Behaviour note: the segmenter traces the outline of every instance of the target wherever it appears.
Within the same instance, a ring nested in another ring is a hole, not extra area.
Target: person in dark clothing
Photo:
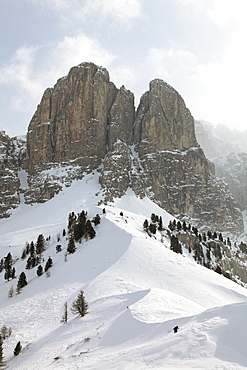
[[[178,333],[177,332],[179,328],[180,327],[176,326],[173,328],[174,333]]]

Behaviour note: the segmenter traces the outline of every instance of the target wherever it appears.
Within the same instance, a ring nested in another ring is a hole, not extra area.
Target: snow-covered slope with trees
[[[20,204],[10,218],[0,220],[0,260],[11,251],[17,278],[6,281],[1,272],[0,293],[0,329],[4,325],[12,329],[12,334],[3,341],[3,355],[9,369],[21,370],[48,369],[161,369],[239,369],[247,367],[247,290],[232,281],[196,263],[185,248],[182,255],[170,251],[170,243],[165,233],[159,231],[151,237],[143,230],[143,223],[153,212],[161,217],[165,226],[173,217],[146,198],[141,200],[130,191],[123,197],[108,205],[100,204],[101,194],[96,175],[88,175],[77,181],[46,203],[30,205]],[[84,209],[91,220],[98,213],[102,221],[95,227],[96,237],[76,243],[76,253],[67,254],[68,239],[67,226],[69,212],[80,213]],[[38,276],[36,268],[26,269],[27,258],[21,258],[26,242],[36,241],[41,233],[46,239],[46,248],[42,255],[44,268],[49,256],[54,263],[48,272]],[[77,317],[71,313],[70,307],[82,289],[88,304],[88,313],[83,317]],[[25,272],[27,284],[17,295],[15,290],[21,272]],[[17,357],[12,354],[19,340],[23,349]],[[68,307],[68,323],[60,322],[64,316],[66,302]],[[179,329],[177,333],[172,332],[177,325]],[[13,296],[9,297],[13,285]]]

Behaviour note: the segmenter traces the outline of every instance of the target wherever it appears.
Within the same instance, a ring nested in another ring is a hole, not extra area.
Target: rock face
[[[214,177],[214,166],[206,158],[195,137],[194,120],[180,95],[170,86],[161,80],[155,80],[150,83],[150,90],[142,98],[138,108],[134,131],[135,143],[143,173],[143,179],[144,187],[150,198],[157,202],[171,213],[177,215],[186,214],[195,219],[198,225],[206,224],[212,227],[224,228],[231,229],[232,220],[238,224],[239,230],[243,231],[242,218],[237,204],[223,182]]]
[[[0,179],[1,177],[0,186],[0,218],[9,216],[9,210],[17,207],[20,201],[19,197],[19,193],[20,183],[18,176],[18,169],[21,162],[22,158],[21,150],[18,151],[17,143],[19,143],[15,138],[11,139],[4,131],[0,131]]]
[[[96,170],[100,172],[100,182],[105,193],[105,200],[111,200],[115,197],[121,197],[130,186],[140,197],[147,196],[175,215],[188,215],[201,225],[205,224],[221,230],[230,230],[239,233],[243,231],[242,216],[236,203],[223,182],[215,178],[213,165],[206,158],[195,137],[194,121],[181,96],[170,86],[161,80],[151,81],[149,91],[144,94],[136,113],[133,94],[122,86],[119,90],[110,80],[108,71],[91,63],[83,63],[72,68],[67,76],[58,80],[55,86],[46,90],[28,127],[27,140],[27,151],[25,166],[29,174],[29,188],[24,195],[27,202],[45,201],[53,196],[62,188],[62,184],[69,185],[71,181],[82,177],[84,173]]]
[[[238,153],[240,154],[231,153],[229,155],[215,159],[215,164],[217,176],[221,177],[228,185],[231,192],[240,205],[241,210],[243,211],[247,209],[247,153]]]
[[[30,174],[35,174],[36,168],[45,169],[52,163],[72,162],[81,166],[84,170],[97,168],[106,154],[107,146],[112,147],[118,137],[129,144],[131,140],[134,113],[133,94],[123,88],[119,90],[109,80],[109,74],[105,69],[90,63],[84,63],[76,67],[72,68],[67,77],[59,79],[53,89],[49,88],[45,91],[41,101],[29,125],[27,136],[27,166]]]

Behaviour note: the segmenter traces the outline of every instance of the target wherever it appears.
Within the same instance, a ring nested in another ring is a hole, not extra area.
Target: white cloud
[[[85,10],[88,14],[92,11],[96,11],[100,14],[106,17],[116,18],[125,23],[133,20],[140,17],[141,13],[141,4],[140,0],[119,0],[115,1],[109,0],[87,0],[85,6]]]
[[[95,63],[100,65],[107,66],[115,59],[115,56],[102,47],[102,45],[95,39],[88,37],[83,34],[73,37],[65,36],[63,40],[58,43],[54,48],[51,55],[52,60],[52,64],[51,68],[54,64],[56,65],[55,70],[60,70],[56,73],[64,74],[64,71],[75,65],[77,65],[82,62],[87,61]]]
[[[129,24],[133,21],[141,16],[141,0],[87,0],[81,1],[83,0],[25,0],[53,12],[62,22],[63,26],[75,26],[75,22],[82,22],[84,23],[93,19],[97,19],[98,24],[106,20],[112,23],[120,22],[124,24]]]
[[[148,57],[147,62],[149,67],[153,74],[153,77],[159,77],[169,82],[175,82],[183,79],[193,73],[195,67],[197,63],[197,58],[194,54],[189,51],[181,49],[165,49],[151,48],[148,52]]]
[[[10,62],[0,68],[0,84],[5,84],[15,86],[15,94],[12,95],[12,105],[14,109],[25,110],[35,109],[35,107],[39,101],[45,88],[54,85],[57,79],[67,74],[70,68],[85,61],[90,61],[106,67],[111,64],[115,56],[102,47],[100,43],[96,40],[81,34],[76,37],[66,37],[57,44],[44,45],[39,47],[33,47],[21,46],[15,53]],[[39,60],[42,53],[42,58],[43,64]]]

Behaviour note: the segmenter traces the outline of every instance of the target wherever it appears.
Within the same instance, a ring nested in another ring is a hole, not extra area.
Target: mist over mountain
[[[247,130],[243,131],[243,132],[236,129],[232,130],[225,125],[219,125],[215,126],[208,122],[201,120],[195,120],[195,130],[197,139],[201,147],[202,147],[207,158],[213,161],[215,157],[224,156],[233,153],[239,154],[237,153],[247,152]]]
[[[208,159],[212,160],[215,166],[215,172],[217,176],[221,178],[227,183],[230,190],[234,197],[237,201],[242,211],[247,210],[247,130],[243,132],[236,130],[231,130],[227,127],[223,125],[219,125],[215,127],[210,123],[203,121],[195,121],[195,128],[197,139],[204,151]]]

